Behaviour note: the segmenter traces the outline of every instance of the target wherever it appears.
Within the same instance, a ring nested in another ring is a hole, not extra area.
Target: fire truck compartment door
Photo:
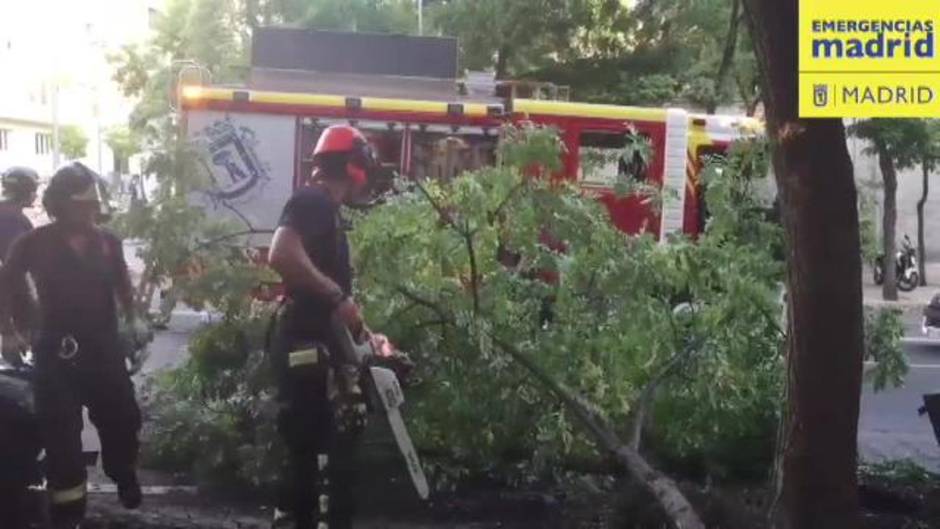
[[[295,161],[296,118],[292,116],[200,110],[194,110],[187,113],[187,134],[198,155],[197,176],[208,185],[193,194],[192,201],[205,208],[210,217],[223,218],[232,222],[235,231],[258,230],[271,230],[275,228],[282,209],[291,194]],[[253,246],[268,246],[270,234],[250,235],[245,242]]]

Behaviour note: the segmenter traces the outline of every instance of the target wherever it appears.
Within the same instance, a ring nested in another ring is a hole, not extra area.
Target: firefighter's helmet
[[[88,202],[102,204],[102,199],[99,186],[100,177],[93,171],[79,162],[73,162],[58,169],[54,174],[44,192],[42,202],[44,207],[49,215],[54,218],[61,215],[63,206],[69,202]]]
[[[38,173],[31,168],[19,166],[15,166],[9,168],[2,173],[2,187],[3,195],[8,198],[14,200],[22,200],[27,198],[37,191],[38,185]]]
[[[347,125],[333,125],[323,130],[315,147],[313,154],[314,164],[323,169],[328,159],[339,160],[347,176],[353,183],[356,188],[362,188],[367,182],[367,173],[375,167],[375,160],[372,150],[365,136],[357,128]]]

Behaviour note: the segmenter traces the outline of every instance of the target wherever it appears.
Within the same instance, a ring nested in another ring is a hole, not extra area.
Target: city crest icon
[[[813,87],[813,97],[814,105],[818,108],[822,108],[827,106],[829,101],[829,89],[828,85],[824,84],[815,84]]]

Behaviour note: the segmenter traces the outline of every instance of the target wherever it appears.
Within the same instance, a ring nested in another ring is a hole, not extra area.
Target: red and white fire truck
[[[311,153],[321,129],[335,123],[350,123],[362,129],[374,145],[381,162],[405,178],[453,178],[459,171],[493,164],[501,126],[525,121],[557,128],[565,147],[562,176],[594,192],[609,209],[613,223],[627,233],[650,232],[664,240],[666,235],[679,232],[693,236],[703,230],[702,201],[698,179],[704,156],[724,152],[735,139],[758,132],[759,122],[747,117],[694,114],[681,109],[644,108],[531,99],[516,99],[496,104],[350,96],[188,85],[179,90],[185,132],[202,153],[203,166],[213,182],[213,188],[205,197],[205,206],[259,230],[274,228],[281,208],[293,190],[311,171]],[[618,197],[612,189],[619,169],[616,162],[586,170],[585,156],[589,151],[614,153],[622,151],[629,134],[646,136],[652,148],[652,158],[640,178],[666,191],[662,207],[654,210],[639,196]],[[266,241],[256,240],[252,244],[265,247]]]

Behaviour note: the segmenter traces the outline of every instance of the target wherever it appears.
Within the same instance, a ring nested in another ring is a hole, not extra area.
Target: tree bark
[[[882,286],[883,299],[894,301],[898,299],[896,261],[895,257],[896,251],[896,233],[897,205],[896,199],[897,185],[897,178],[896,169],[891,158],[883,144],[876,142],[880,169],[883,177],[884,188],[882,225],[883,239],[883,260],[882,264],[884,279]]]
[[[720,101],[722,100],[725,92],[725,87],[733,64],[736,51],[740,25],[741,16],[740,11],[740,4],[741,0],[732,0],[732,8],[722,59],[717,72],[715,82],[715,98],[708,105],[706,110],[707,114],[714,114]]]
[[[855,185],[842,122],[836,119],[802,120],[798,118],[798,0],[744,0],[744,6],[762,76],[768,135],[773,148],[773,163],[780,196],[787,249],[787,278],[789,321],[787,364],[788,374],[788,399],[782,469],[782,524],[787,529],[857,529],[862,526],[857,491],[857,432],[861,386],[863,344],[860,240]]]
[[[926,256],[926,252],[924,226],[924,211],[929,191],[929,180],[930,168],[933,162],[928,158],[924,158],[922,165],[923,174],[922,187],[922,194],[920,199],[917,204],[918,258],[919,276],[920,286],[926,286],[927,282],[925,266]]]
[[[511,53],[509,45],[502,45],[497,52],[497,60],[495,68],[495,78],[499,80],[507,79],[508,74],[508,64],[510,53]]]

